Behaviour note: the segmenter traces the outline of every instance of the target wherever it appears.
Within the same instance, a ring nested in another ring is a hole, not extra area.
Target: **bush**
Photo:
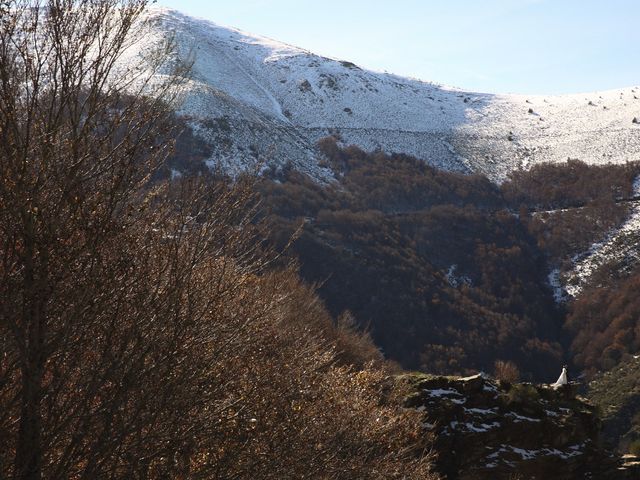
[[[497,360],[495,363],[494,374],[495,378],[503,382],[510,383],[516,383],[519,379],[520,373],[518,368],[512,361],[507,361]]]
[[[507,403],[520,405],[537,403],[540,399],[540,395],[535,386],[528,384],[514,384],[509,390],[507,394]]]

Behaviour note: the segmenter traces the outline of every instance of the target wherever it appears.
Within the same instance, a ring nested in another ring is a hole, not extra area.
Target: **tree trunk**
[[[41,480],[41,421],[40,408],[41,386],[41,376],[37,365],[29,365],[22,369],[22,400],[19,433],[16,454],[16,461],[15,470],[17,479],[26,480]]]
[[[25,256],[24,293],[22,320],[23,344],[21,364],[21,412],[15,462],[15,478],[22,480],[40,480],[42,475],[42,455],[41,432],[42,426],[41,409],[42,387],[44,363],[44,329],[46,297],[47,296],[46,285],[47,255],[42,253],[38,260],[34,238],[34,219],[28,212],[25,216],[26,231],[25,240]],[[41,270],[38,275],[36,270]]]

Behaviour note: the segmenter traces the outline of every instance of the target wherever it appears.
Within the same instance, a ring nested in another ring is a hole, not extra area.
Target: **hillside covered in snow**
[[[288,165],[319,178],[326,175],[315,146],[316,140],[331,134],[339,134],[345,144],[355,144],[364,149],[410,154],[440,168],[457,171],[482,173],[499,182],[513,169],[547,161],[555,162],[575,158],[591,163],[620,163],[640,158],[640,88],[634,87],[604,92],[559,96],[494,95],[469,92],[418,80],[365,70],[350,62],[325,58],[295,47],[184,15],[174,10],[155,8],[148,13],[148,31],[138,45],[127,54],[130,61],[167,36],[175,37],[180,58],[194,61],[192,77],[185,89],[180,112],[188,118],[196,133],[214,148],[210,164],[234,173],[261,162],[276,168]]]

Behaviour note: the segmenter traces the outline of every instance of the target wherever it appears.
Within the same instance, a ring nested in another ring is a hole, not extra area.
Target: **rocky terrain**
[[[603,438],[613,446],[623,452],[627,451],[632,443],[640,444],[640,417],[637,413],[640,409],[640,356],[634,356],[623,361],[620,365],[609,371],[599,374],[589,383],[587,394],[590,400],[600,408],[603,424]]]
[[[604,92],[559,96],[494,95],[471,92],[419,80],[366,70],[348,61],[325,58],[304,50],[262,37],[189,17],[172,10],[156,8],[150,11],[142,42],[122,59],[125,64],[132,62],[171,35],[175,39],[180,59],[193,61],[193,75],[185,88],[181,109],[199,135],[214,147],[210,163],[233,173],[261,163],[277,168],[288,164],[317,178],[329,175],[320,162],[314,142],[330,134],[339,134],[346,144],[356,144],[365,149],[412,154],[438,167],[451,170],[480,172],[499,182],[512,169],[547,161],[563,161],[570,157],[592,163],[623,162],[640,159],[640,88],[634,87]]]
[[[595,406],[576,395],[578,385],[571,384],[555,389],[550,386],[524,383],[512,384],[496,381],[482,374],[466,378],[411,374],[402,378],[411,385],[413,393],[406,399],[406,405],[424,412],[424,430],[436,433],[435,449],[437,470],[447,479],[561,479],[636,479],[640,470],[624,461],[602,445],[600,434],[600,420]]]

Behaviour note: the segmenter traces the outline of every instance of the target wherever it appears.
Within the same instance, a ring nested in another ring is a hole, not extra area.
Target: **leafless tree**
[[[2,263],[0,267],[1,323],[3,343],[3,386],[20,385],[15,391],[4,389],[3,432],[11,432],[17,420],[15,442],[7,439],[8,451],[15,452],[15,477],[40,479],[45,465],[64,452],[50,450],[60,435],[69,435],[69,408],[88,409],[88,399],[110,380],[97,374],[88,391],[71,393],[65,388],[86,359],[70,354],[97,334],[86,322],[110,301],[114,319],[123,297],[100,298],[122,281],[132,257],[109,258],[108,248],[116,241],[124,249],[129,238],[121,238],[131,220],[132,193],[138,191],[162,160],[171,144],[157,140],[169,137],[168,106],[181,78],[177,71],[161,84],[150,84],[154,72],[167,66],[171,51],[169,43],[116,76],[113,69],[129,45],[135,29],[145,28],[140,20],[146,1],[51,0],[46,2],[9,0],[0,5],[0,222]],[[79,438],[70,438],[64,449],[79,449]],[[95,324],[107,328],[109,318],[93,318]],[[59,463],[56,476],[63,476],[70,466]],[[96,344],[94,355],[113,355]],[[76,394],[86,397],[84,403],[73,404]],[[89,413],[77,411],[75,417]]]
[[[145,0],[49,0],[45,2],[11,0],[0,3],[0,443],[0,477],[21,479],[242,478],[428,478],[428,459],[422,456],[418,413],[401,410],[376,349],[362,335],[336,328],[313,292],[299,282],[293,269],[270,269],[274,255],[264,248],[261,226],[253,222],[256,203],[249,180],[228,184],[195,177],[162,184],[149,181],[169,153],[177,126],[170,110],[185,73],[169,42],[136,64],[119,62],[144,27]]]

